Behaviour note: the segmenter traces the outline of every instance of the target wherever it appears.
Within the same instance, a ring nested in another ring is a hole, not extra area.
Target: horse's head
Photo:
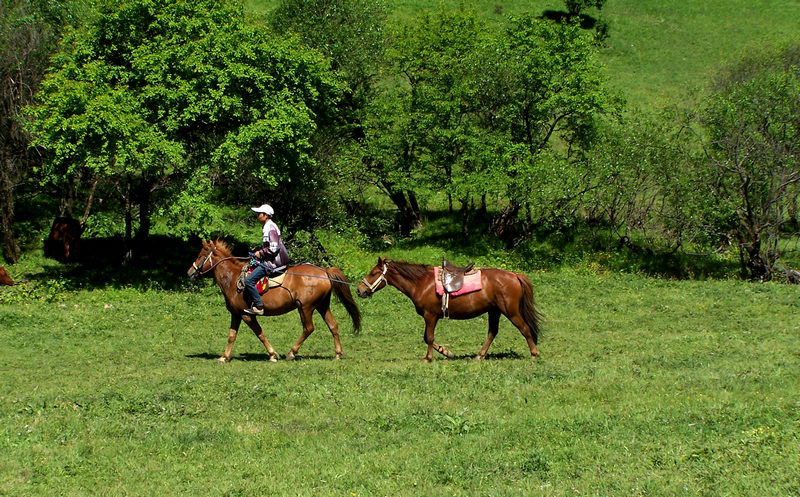
[[[187,273],[191,280],[194,281],[209,272],[213,266],[213,255],[216,248],[213,243],[204,241],[203,243],[203,247],[198,254],[195,260],[192,264]]]
[[[379,257],[378,262],[356,288],[356,292],[359,297],[364,298],[370,297],[374,293],[387,285],[387,281],[385,276],[388,269],[388,265],[385,257]]]

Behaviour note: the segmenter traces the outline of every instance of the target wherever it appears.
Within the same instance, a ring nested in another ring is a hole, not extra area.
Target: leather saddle
[[[443,258],[442,265],[442,269],[440,277],[445,291],[449,293],[456,292],[462,288],[464,280],[464,276],[474,267],[474,262],[471,263],[464,267],[458,266]]]

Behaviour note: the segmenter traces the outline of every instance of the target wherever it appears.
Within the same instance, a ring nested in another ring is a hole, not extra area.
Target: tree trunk
[[[422,218],[416,198],[413,192],[409,191],[407,196],[405,192],[396,190],[392,184],[386,181],[381,181],[382,185],[388,193],[389,197],[398,209],[401,215],[400,224],[400,230],[402,235],[408,235],[413,229],[417,229],[422,226]]]
[[[143,180],[138,190],[139,190],[137,197],[139,208],[139,228],[136,234],[136,244],[138,245],[144,243],[149,236],[151,228],[151,212],[152,186],[150,182]]]
[[[522,205],[515,201],[511,201],[504,209],[498,217],[494,219],[491,229],[496,236],[502,238],[507,237],[513,234],[516,223],[516,219]]]
[[[14,196],[14,168],[13,159],[3,153],[3,158],[0,164],[2,171],[0,171],[0,229],[2,230],[3,246],[3,254],[6,261],[10,264],[15,264],[19,259],[21,253],[13,232]]]
[[[461,199],[461,230],[462,236],[466,239],[469,233],[469,211],[470,213],[469,204],[469,198]]]

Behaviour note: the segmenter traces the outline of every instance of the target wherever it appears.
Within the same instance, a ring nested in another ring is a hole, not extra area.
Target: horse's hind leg
[[[265,347],[269,355],[269,362],[277,362],[278,355],[272,346],[267,340],[263,331],[260,325],[254,316],[247,315],[243,317],[245,321]]]
[[[303,328],[302,334],[291,348],[287,355],[287,360],[294,360],[297,352],[307,338],[314,330],[313,317],[312,315],[313,309],[307,309],[298,304],[298,311],[300,315]]]
[[[512,316],[507,316],[510,320],[519,330],[528,343],[532,360],[540,355],[536,344],[534,341],[530,327],[526,323],[521,314],[517,314]]]
[[[333,315],[328,304],[324,309],[318,307],[317,311],[322,315],[323,319],[331,331],[333,338],[335,350],[335,360],[341,359],[343,353],[338,330],[338,324]]]
[[[497,334],[499,329],[499,322],[501,314],[499,310],[493,309],[488,312],[489,324],[487,339],[474,359],[477,360],[484,360],[489,348]]]

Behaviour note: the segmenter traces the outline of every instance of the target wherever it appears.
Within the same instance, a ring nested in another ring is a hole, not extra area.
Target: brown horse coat
[[[262,296],[266,316],[279,315],[297,309],[300,315],[303,329],[302,333],[287,355],[287,359],[292,360],[302,344],[314,330],[313,314],[315,310],[320,314],[333,335],[336,360],[343,354],[338,331],[338,324],[330,310],[331,293],[335,293],[351,317],[355,332],[360,329],[360,313],[347,284],[344,274],[336,267],[325,269],[309,264],[289,267],[281,286],[271,289]],[[205,275],[212,276],[222,291],[231,320],[226,350],[218,360],[223,363],[230,360],[233,345],[242,319],[249,326],[266,348],[271,362],[277,361],[277,354],[266,338],[255,316],[244,313],[244,309],[248,308],[242,293],[237,292],[236,282],[244,265],[232,253],[225,242],[218,240],[214,242],[205,242],[195,261],[186,273],[193,280]]]
[[[479,360],[484,358],[499,329],[499,318],[503,314],[518,328],[528,344],[532,359],[540,355],[537,347],[540,316],[534,306],[532,285],[526,276],[499,269],[483,268],[481,272],[483,289],[454,298],[449,302],[448,317],[452,319],[470,319],[485,313],[489,313],[489,328],[487,338],[475,359]],[[387,285],[392,285],[412,300],[417,313],[425,320],[424,342],[429,346],[424,361],[432,361],[432,349],[448,357],[454,356],[448,349],[434,342],[434,330],[438,320],[444,317],[441,305],[441,297],[436,294],[433,268],[429,266],[388,260],[383,256],[357,287],[357,294],[364,299]]]
[[[3,266],[0,266],[0,285],[14,286],[14,282],[13,280],[7,271]]]
[[[44,244],[44,250],[45,256],[62,262],[68,262],[74,260],[77,254],[80,237],[82,233],[81,223],[76,219],[69,217],[60,217],[55,219],[51,227],[50,233]]]

